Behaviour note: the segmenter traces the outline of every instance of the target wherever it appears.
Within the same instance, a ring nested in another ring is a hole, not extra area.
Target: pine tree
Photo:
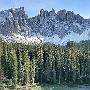
[[[1,82],[1,81],[4,77],[3,69],[1,59],[3,51],[2,48],[2,46],[3,48],[2,43],[0,43],[0,84]]]
[[[11,53],[12,64],[13,68],[12,66],[13,72],[11,73],[13,73],[12,77],[12,81],[14,85],[15,87],[16,85],[18,82],[17,83],[18,75],[17,77],[18,73],[17,70],[17,66],[18,62],[17,64],[17,59],[15,50],[12,49],[10,53]]]
[[[24,84],[26,84],[30,83],[29,77],[30,75],[30,60],[28,55],[28,51],[26,50],[24,50],[23,54],[24,52],[23,56],[24,68]]]

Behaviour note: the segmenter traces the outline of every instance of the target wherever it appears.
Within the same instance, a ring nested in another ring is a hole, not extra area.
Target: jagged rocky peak
[[[40,12],[40,16],[43,17],[45,16],[45,12],[44,9],[41,9]]]
[[[47,17],[52,19],[54,19],[52,18],[57,19],[57,21],[61,22],[64,21],[69,21],[70,23],[75,22],[79,23],[80,25],[84,20],[84,18],[78,14],[74,14],[74,12],[72,11],[66,11],[65,9],[61,10],[56,13],[55,14],[55,9],[54,11],[53,7],[51,11],[49,11],[42,9],[40,10],[40,14],[36,16],[35,17],[36,19],[37,17],[39,21],[39,19],[42,20],[47,18]],[[34,16],[33,18],[34,19]]]
[[[74,14],[74,12],[72,11],[66,11],[65,9],[61,10],[56,13],[55,14],[55,9],[54,11],[53,7],[51,11],[49,11],[42,9],[40,11],[40,15],[38,16],[43,17],[53,16],[57,17],[57,18],[60,22],[63,21],[71,21],[69,22],[73,21],[72,22],[76,20],[77,20],[78,23],[81,23],[84,18],[78,14]]]
[[[24,7],[19,7],[21,8],[13,8],[6,10],[0,12],[0,37],[2,37],[1,39],[5,40],[4,41],[15,42],[17,42],[15,41],[24,43],[23,42],[27,43],[34,42],[50,42],[56,44],[61,44],[70,40],[77,41],[90,39],[90,19],[85,19],[81,16],[78,14],[76,14],[72,11],[66,11],[65,9],[61,10],[56,13],[53,7],[51,11],[46,11],[48,10],[41,9],[39,14],[37,16],[29,18],[28,17],[24,10]],[[26,37],[29,36],[31,37]],[[84,37],[86,38],[83,38]]]
[[[28,21],[28,26],[32,28],[31,29],[32,34],[35,33],[37,34],[38,33],[41,35],[47,37],[45,36],[52,37],[54,35],[58,35],[60,39],[61,37],[61,39],[63,38],[67,35],[68,35],[73,32],[74,33],[76,33],[80,35],[81,34],[89,27],[90,27],[90,21],[88,18],[87,20],[83,18],[83,17],[78,14],[76,14],[72,11],[66,11],[65,9],[61,10],[56,13],[54,9],[53,10],[53,7],[51,11],[49,11],[42,9],[40,10],[40,14],[32,18],[29,18]]]
[[[53,9],[49,12],[49,16],[52,16],[56,14],[54,9],[52,8]]]
[[[79,24],[83,24],[82,23],[84,20],[84,18],[78,14],[74,16],[76,17],[75,18]]]
[[[55,15],[55,11],[52,7],[52,10],[48,12],[47,10],[41,9],[40,12],[40,17],[45,17]]]
[[[24,10],[24,7],[19,7],[21,8],[13,8],[6,10],[0,12],[0,33],[4,35],[9,35],[13,33],[19,34],[17,33],[21,34],[25,34],[23,35],[30,34],[30,29],[27,25],[28,17]]]
[[[79,23],[80,23],[85,19],[83,17],[78,14],[76,14],[72,11],[67,11],[64,9],[59,11],[58,10],[57,15],[59,19],[57,20],[62,21],[68,21],[72,22],[77,21]]]
[[[48,16],[49,14],[47,10],[41,9],[40,12],[40,17],[44,17],[44,18]]]
[[[58,10],[57,15],[59,17],[57,17],[59,21],[65,21],[66,19],[66,10],[64,9],[59,11]]]
[[[69,21],[73,22],[75,20],[75,16],[74,12],[68,11],[67,10],[66,16],[66,20]]]

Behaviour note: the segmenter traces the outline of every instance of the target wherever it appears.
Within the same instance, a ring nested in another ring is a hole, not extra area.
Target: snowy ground
[[[14,34],[10,36],[5,36],[7,37],[0,35],[1,38],[2,36],[3,41],[10,42],[23,43],[27,44],[34,43],[39,43],[43,42],[43,39],[42,38],[32,37],[27,37],[29,36],[26,37],[19,34],[17,35],[18,34]]]
[[[9,42],[26,43],[24,44],[37,43],[42,43],[47,42],[52,43],[56,45],[65,45],[68,41],[72,41],[79,42],[83,40],[90,40],[90,29],[86,30],[80,35],[77,33],[72,32],[64,37],[65,38],[60,39],[58,35],[56,35],[56,34],[50,37],[46,36],[43,36],[38,33],[37,34],[33,33],[31,37],[28,36],[26,37],[22,35],[18,34],[14,34],[10,36],[6,36],[6,37],[2,35],[0,35],[1,39],[2,37],[4,41]]]
[[[72,32],[64,37],[63,39],[60,39],[58,35],[56,35],[56,34],[51,37],[45,36],[47,37],[40,35],[38,32],[37,34],[33,33],[33,36],[38,38],[42,38],[43,40],[43,42],[48,42],[58,45],[58,44],[63,45],[65,45],[68,41],[72,41],[79,42],[83,40],[90,40],[90,28],[87,30],[86,30],[80,35],[77,33]]]

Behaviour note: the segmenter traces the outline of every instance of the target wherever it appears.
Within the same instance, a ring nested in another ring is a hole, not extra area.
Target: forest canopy
[[[76,43],[72,41],[68,42],[67,45],[63,46],[46,43],[47,44],[35,44],[27,45],[15,43],[12,43],[0,42],[0,83],[5,82],[5,80],[12,80],[12,82],[15,86],[16,84],[25,85],[29,83],[31,84],[38,83],[57,83],[61,84],[70,83],[87,84],[90,84],[90,41],[88,40],[86,41],[81,41],[80,43]]]

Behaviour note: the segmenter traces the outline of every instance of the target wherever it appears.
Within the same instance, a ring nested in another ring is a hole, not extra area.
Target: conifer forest
[[[24,44],[0,42],[0,83],[5,82],[6,82],[9,80],[11,80],[13,85],[19,84],[20,85],[24,85],[38,83],[45,83],[62,84],[72,83],[75,84],[90,84],[90,41],[88,40],[86,41],[82,41],[79,43],[78,44],[72,41],[68,42],[67,45],[63,46],[56,45],[47,43],[45,44],[38,44],[24,45]]]

